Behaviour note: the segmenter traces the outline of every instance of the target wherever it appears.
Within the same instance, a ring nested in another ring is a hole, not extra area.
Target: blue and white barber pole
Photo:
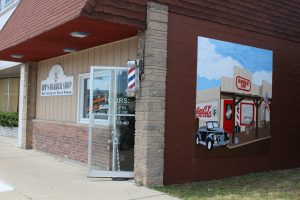
[[[141,62],[140,60],[131,60],[127,62],[128,70],[128,78],[127,76],[128,81],[127,90],[127,94],[130,96],[135,96],[139,90],[139,74]]]
[[[136,83],[136,67],[132,66],[131,66],[129,67],[128,68],[128,90],[135,91]]]

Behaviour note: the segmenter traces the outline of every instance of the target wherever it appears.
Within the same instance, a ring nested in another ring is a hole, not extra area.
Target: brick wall
[[[200,19],[237,28],[241,30],[246,30],[285,39],[291,40],[296,42],[300,42],[299,27],[299,21],[300,17],[299,12],[299,0],[281,1],[283,0],[224,0],[220,1],[202,0],[180,0],[176,1],[168,0],[156,0],[157,3],[168,5],[170,13],[182,15]]]
[[[81,13],[86,16],[137,26],[143,29],[146,24],[146,8],[147,2],[153,2],[167,6],[170,13],[187,16],[230,26],[240,29],[247,30],[273,36],[299,42],[300,39],[299,34],[299,0],[292,0],[288,1],[278,0],[274,1],[274,0],[225,0],[221,1],[203,0],[141,0],[137,1],[129,0],[116,1],[106,0],[98,1],[92,0],[88,0]]]
[[[298,123],[300,123],[299,112],[300,91],[294,88],[299,83],[300,67],[300,44],[248,31],[243,31],[239,29],[189,17],[176,14],[169,13],[168,30],[168,65],[166,102],[165,143],[164,184],[172,184],[193,181],[199,181],[240,175],[242,174],[271,169],[299,167],[300,163],[299,155],[295,152],[299,151],[297,143],[300,139]],[[257,142],[234,149],[222,148],[215,149],[214,151],[204,151],[195,144],[195,111],[197,64],[197,36],[206,37],[266,49],[273,51],[273,77],[272,88],[271,139]]]
[[[33,139],[32,144],[33,148],[38,150],[59,156],[84,163],[87,163],[88,155],[88,126],[86,125],[66,123],[51,122],[35,120],[33,122]],[[109,147],[111,135],[109,129],[110,128],[102,127],[97,129],[96,127],[93,135],[92,152],[92,165],[97,166],[101,168],[104,166],[110,166],[111,159],[110,149]]]

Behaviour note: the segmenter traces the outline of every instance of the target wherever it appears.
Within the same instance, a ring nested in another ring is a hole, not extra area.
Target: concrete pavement
[[[163,193],[155,191],[145,187],[137,187],[133,181],[111,181],[111,179],[104,179],[100,178],[94,179],[87,178],[87,169],[79,165],[61,160],[49,155],[32,150],[25,150],[18,148],[14,145],[16,139],[4,137],[0,137],[0,200],[69,200],[67,199],[75,200],[141,200],[176,200],[177,198],[171,197]]]

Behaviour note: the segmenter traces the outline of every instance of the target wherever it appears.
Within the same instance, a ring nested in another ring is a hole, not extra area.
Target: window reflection
[[[94,82],[93,101],[93,111],[95,115],[95,119],[108,120],[108,117],[110,106],[109,106],[111,79],[108,73],[107,75],[99,76],[94,78]],[[88,118],[89,116],[89,109],[90,89],[90,79],[88,78],[84,80],[84,97],[83,118]]]

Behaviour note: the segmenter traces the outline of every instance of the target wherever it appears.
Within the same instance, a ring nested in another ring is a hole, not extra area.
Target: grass
[[[257,173],[236,177],[228,178],[220,180],[205,181],[201,182],[183,184],[167,186],[154,187],[152,188],[180,198],[186,200],[206,200],[210,199],[217,200],[232,200],[236,199],[249,200],[258,200],[263,199],[267,200],[284,199],[300,200],[300,168],[294,169],[276,171],[272,171]]]

